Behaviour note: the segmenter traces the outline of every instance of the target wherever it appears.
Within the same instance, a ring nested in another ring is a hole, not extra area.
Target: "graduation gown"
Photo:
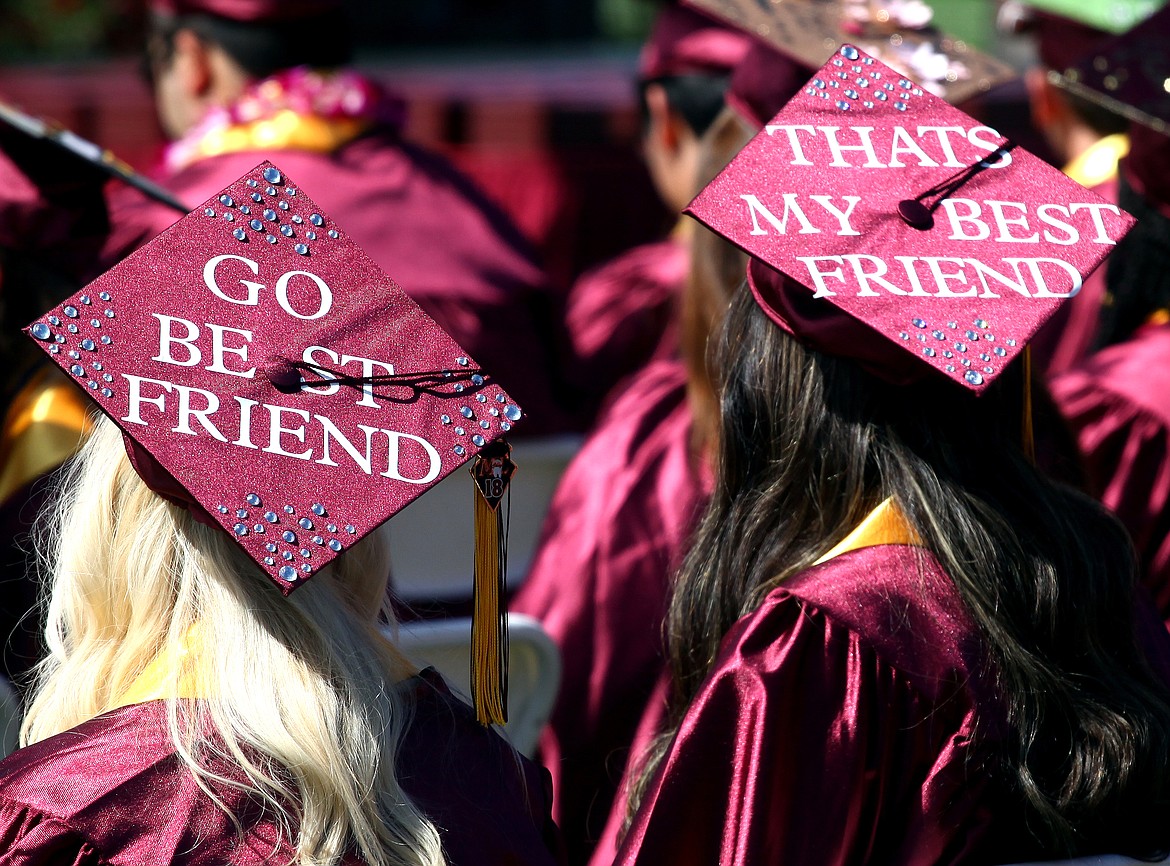
[[[551,290],[525,242],[508,218],[442,157],[404,141],[394,129],[383,128],[351,140],[332,151],[248,149],[201,158],[160,181],[191,208],[199,204],[266,159],[271,159],[294,180],[445,330],[510,392],[530,417],[522,427],[524,436],[565,430],[566,421],[553,390],[559,379],[558,341],[563,339],[561,299]],[[179,215],[130,188],[119,188],[111,195],[111,221],[115,230],[106,250],[107,267],[172,224]]]
[[[950,581],[929,552],[906,544],[884,544],[845,552],[786,581],[727,634],[712,671],[692,703],[618,854],[616,864],[839,866],[866,863],[938,866],[1047,859],[1025,827],[1027,813],[996,757],[1007,733],[1002,706],[984,672],[984,645]],[[1146,629],[1164,672],[1170,638],[1156,624]]]
[[[1163,618],[1170,626],[1170,325],[1144,325],[1128,341],[1105,348],[1050,383],[1053,398],[1075,432],[1093,491],[1127,528],[1138,552],[1143,582],[1150,591]]]
[[[565,323],[572,360],[566,371],[581,395],[583,413],[591,419],[604,398],[620,381],[652,362],[678,355],[678,306],[690,267],[689,246],[683,241],[672,237],[662,241],[638,246],[583,274],[572,287],[566,299]]]
[[[293,852],[272,821],[232,787],[214,784],[213,789],[240,819],[246,833],[240,839],[227,815],[200,790],[175,752],[166,727],[165,703],[157,700],[121,707],[65,732],[17,751],[0,764],[0,864],[16,866],[256,866],[289,862]],[[401,785],[439,831],[450,866],[553,864],[558,842],[550,817],[546,780],[538,768],[515,753],[496,733],[477,724],[472,710],[452,695],[437,673],[429,669],[401,686],[414,692],[415,713],[400,745],[398,775]],[[345,866],[359,866],[363,861],[350,854]]]
[[[680,361],[658,361],[636,375],[610,405],[564,475],[551,504],[532,569],[510,607],[540,619],[563,654],[562,688],[541,741],[541,756],[554,777],[555,816],[566,836],[572,863],[585,862],[603,826],[641,714],[664,663],[661,628],[666,608],[670,578],[680,561],[709,491],[709,481],[695,464],[689,444],[691,417],[685,394],[686,374]]]

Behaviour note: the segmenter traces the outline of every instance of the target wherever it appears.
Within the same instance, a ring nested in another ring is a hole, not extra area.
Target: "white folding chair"
[[[392,581],[396,595],[405,602],[454,601],[470,598],[472,589],[473,537],[473,483],[466,470],[457,470],[390,520]],[[515,590],[528,572],[544,518],[559,479],[568,463],[580,447],[581,438],[575,435],[513,441],[513,458],[518,467],[511,485],[509,523],[508,587]]]
[[[518,751],[530,757],[534,755],[540,732],[549,716],[559,687],[561,665],[559,651],[538,621],[520,614],[509,614],[509,647],[508,722],[502,731]],[[470,664],[471,618],[458,618],[407,623],[398,627],[398,635],[389,635],[407,656],[420,667],[434,666],[454,689],[465,695],[470,694]]]
[[[0,675],[0,758],[5,757],[17,748],[22,717],[22,712],[19,700],[15,691],[8,679]]]

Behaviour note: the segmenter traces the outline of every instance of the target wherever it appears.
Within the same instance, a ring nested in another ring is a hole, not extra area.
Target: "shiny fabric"
[[[555,815],[566,836],[572,863],[584,862],[600,833],[643,708],[664,663],[661,634],[670,577],[678,564],[711,485],[708,477],[695,464],[689,445],[691,417],[685,394],[686,374],[680,361],[656,362],[638,374],[610,405],[562,479],[549,511],[533,566],[511,609],[539,618],[563,654],[562,686],[548,727],[541,740],[542,758],[554,776]]]
[[[1138,552],[1143,582],[1150,591],[1163,619],[1170,625],[1170,325],[1148,325],[1139,329],[1128,341],[1108,347],[1049,383],[1053,398],[1075,432],[1092,489],[1127,528]]]
[[[523,434],[538,435],[565,429],[567,424],[552,391],[559,376],[554,347],[562,332],[557,310],[560,304],[530,256],[527,245],[507,219],[442,158],[401,140],[392,129],[364,135],[327,154],[295,149],[273,152],[243,151],[202,159],[162,181],[189,205],[197,204],[236,180],[269,155],[340,225],[344,232],[374,259],[459,345],[502,382],[516,383],[512,395],[531,417]],[[174,213],[143,198],[136,190],[118,189],[110,197],[115,235],[107,246],[107,264],[112,264],[176,221]]]
[[[617,857],[616,864],[728,865],[750,864],[914,864],[1002,863],[1045,858],[1023,826],[1023,814],[993,757],[1005,734],[1002,710],[983,672],[984,648],[952,585],[930,553],[897,544],[848,552],[789,580],[729,632],[710,676],[698,693]]]
[[[232,788],[216,785],[215,791],[240,819],[246,832],[241,840],[226,815],[197,786],[175,753],[166,728],[164,703],[155,701],[114,710],[69,731],[16,752],[0,764],[0,862],[6,866],[160,866],[246,866],[287,863],[292,853],[286,840],[278,839],[274,823]],[[519,756],[495,733],[476,724],[471,709],[455,698],[432,669],[409,682],[416,699],[415,713],[400,748],[398,775],[402,786],[439,830],[450,866],[556,864],[559,841],[548,815],[548,795],[540,770]],[[362,861],[352,854],[345,861],[346,866],[358,866]]]
[[[690,259],[688,244],[673,238],[636,247],[580,276],[566,298],[565,321],[572,361],[565,372],[579,395],[581,417],[594,418],[599,405],[621,380],[653,361],[674,357],[678,350],[677,310],[689,271]]]

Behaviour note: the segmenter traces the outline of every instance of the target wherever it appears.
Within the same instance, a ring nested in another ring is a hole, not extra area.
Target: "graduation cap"
[[[1162,133],[1170,132],[1170,54],[1166,51],[1170,36],[1170,7],[1165,7],[1152,17],[1103,45],[1074,64],[1061,70],[1051,70],[1048,77],[1053,83],[1127,118]]]
[[[1084,27],[1108,33],[1118,34],[1128,30],[1145,20],[1164,5],[1165,0],[1026,0],[1024,5],[1043,14],[1078,23]]]
[[[9,155],[19,162],[27,175],[43,186],[60,184],[63,165],[67,166],[63,172],[69,176],[96,175],[98,181],[111,177],[136,188],[149,197],[181,213],[187,213],[187,208],[165,189],[137,172],[111,152],[59,125],[26,113],[15,106],[0,100],[0,144]]]
[[[933,10],[921,0],[887,0],[878,3],[867,0],[787,0],[762,4],[756,0],[686,0],[690,5],[722,20],[730,21],[812,69],[818,68],[845,42],[852,43],[872,56],[918,82],[922,88],[942,96],[951,103],[959,103],[1015,76],[1009,66],[934,28],[930,23]]]
[[[644,80],[695,73],[717,75],[730,73],[741,60],[751,44],[751,37],[704,14],[674,3],[668,3],[660,11],[639,57],[638,74]]]
[[[936,373],[978,393],[995,381],[1057,307],[1078,292],[1083,281],[1133,224],[1132,218],[880,61],[849,44],[842,46],[791,101],[694,200],[685,211],[750,254],[748,281],[764,311],[779,325],[816,350],[853,358],[889,382],[911,382]]]
[[[150,7],[153,12],[171,16],[184,15],[211,15],[243,23],[280,23],[315,18],[331,14],[340,14],[344,7],[341,0],[151,0]]]
[[[285,596],[463,463],[473,459],[478,514],[476,578],[476,706],[482,721],[503,722],[505,663],[500,652],[503,562],[500,504],[512,471],[504,436],[523,414],[507,393],[395,284],[328,214],[275,165],[265,162],[232,184],[25,330],[120,428],[134,467],[153,490],[228,534]]]

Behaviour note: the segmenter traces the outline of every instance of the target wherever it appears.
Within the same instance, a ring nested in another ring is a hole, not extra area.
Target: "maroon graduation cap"
[[[1170,36],[1170,6],[1166,6],[1142,23],[1102,45],[1062,70],[1050,70],[1049,77],[1052,82],[1127,118],[1145,125],[1158,132],[1170,134],[1170,53],[1166,52]]]
[[[851,45],[844,45],[688,207],[687,212],[752,255],[748,281],[768,316],[804,342],[826,353],[851,357],[891,382],[909,382],[935,372],[979,393],[995,380],[1058,306],[1070,299],[1133,223],[1132,218],[901,74]]]
[[[694,10],[670,2],[663,6],[639,56],[638,73],[640,78],[649,79],[694,73],[727,74],[740,62],[752,41],[748,35]]]
[[[121,427],[135,468],[155,491],[229,534],[285,595],[458,467],[479,455],[480,485],[499,531],[498,501],[512,468],[502,438],[523,415],[509,395],[393,282],[329,215],[277,167],[266,161],[26,329],[53,359]]]
[[[738,26],[811,69],[817,68],[846,41],[917,81],[921,87],[957,104],[1015,76],[1011,67],[932,26],[933,9],[922,0],[789,0],[765,2],[758,0],[687,0],[688,4],[712,16]]]

